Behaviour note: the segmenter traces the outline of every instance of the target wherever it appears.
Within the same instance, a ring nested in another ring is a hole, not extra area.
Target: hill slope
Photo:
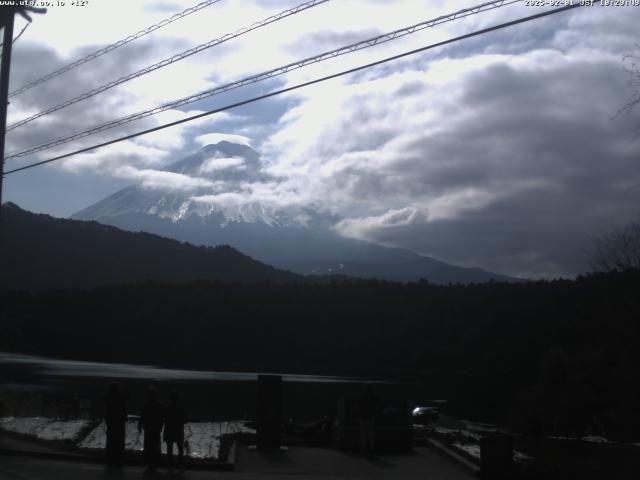
[[[200,279],[215,281],[247,283],[268,281],[285,282],[299,279],[297,275],[260,263],[228,246],[208,247],[199,247],[147,233],[133,233],[97,223],[55,218],[50,216],[28,212],[11,203],[3,204],[0,243],[0,288],[81,288],[112,284],[128,284],[146,280],[174,282],[185,282]]]

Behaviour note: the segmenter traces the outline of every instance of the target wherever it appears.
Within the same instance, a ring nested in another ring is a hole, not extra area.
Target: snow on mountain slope
[[[148,181],[129,186],[73,215],[73,219],[94,220],[132,231],[145,231],[191,243],[209,245],[228,244],[261,261],[302,274],[342,273],[348,275],[402,281],[410,281],[424,278],[436,283],[467,282],[510,279],[475,268],[460,268],[404,249],[390,248],[342,237],[332,227],[343,218],[318,205],[298,203],[261,192],[256,193],[256,186],[275,185],[279,180],[265,171],[259,153],[247,145],[225,141],[204,147],[196,153],[174,163],[158,174],[177,176],[178,185],[187,187],[168,190]]]
[[[176,222],[193,216],[210,219],[215,218],[224,226],[234,222],[256,223],[261,222],[270,226],[303,225],[327,221],[334,223],[340,218],[307,206],[283,205],[277,199],[267,200],[251,200],[247,185],[264,183],[275,180],[263,171],[259,154],[249,146],[223,141],[213,145],[208,145],[196,153],[174,163],[164,171],[202,180],[203,185],[183,190],[168,190],[151,185],[137,184],[125,188],[97,203],[73,215],[72,219],[91,220],[133,214],[155,215]]]

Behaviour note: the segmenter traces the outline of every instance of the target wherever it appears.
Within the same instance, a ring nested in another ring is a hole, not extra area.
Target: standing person
[[[140,431],[144,430],[143,453],[146,465],[151,468],[156,468],[160,462],[161,450],[161,441],[160,437],[164,420],[164,415],[163,406],[158,402],[156,388],[149,387],[147,399],[141,414],[138,429]]]
[[[359,405],[360,421],[360,448],[362,452],[373,452],[375,449],[375,420],[377,405],[377,401],[373,393],[371,385],[367,384],[364,394],[360,399]]]
[[[163,437],[167,447],[167,451],[168,461],[170,465],[173,463],[173,444],[177,443],[179,462],[184,464],[184,426],[187,420],[187,416],[185,408],[181,405],[178,393],[173,391],[170,398],[170,405],[166,408],[165,419],[165,424]]]
[[[116,382],[112,382],[109,391],[105,397],[105,413],[106,435],[106,450],[107,464],[111,466],[122,466],[124,458],[125,438],[125,425],[127,417],[126,406],[126,399],[121,385]]]

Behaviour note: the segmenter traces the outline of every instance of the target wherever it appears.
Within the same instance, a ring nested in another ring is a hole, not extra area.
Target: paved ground
[[[154,473],[137,466],[128,466],[121,470],[110,470],[99,464],[85,462],[11,456],[0,456],[0,480],[58,480],[159,479],[178,479],[187,480],[210,479],[250,480],[344,479],[355,478],[383,478],[403,480],[415,479],[452,480],[466,480],[475,478],[457,464],[426,447],[418,447],[412,454],[369,457],[345,454],[335,450],[301,447],[293,447],[286,452],[266,453],[248,450],[245,446],[238,446],[235,470],[231,472],[213,471],[185,471],[161,469]]]
[[[20,439],[16,436],[12,436],[4,435],[0,430],[0,449],[6,449],[24,451],[29,451],[41,453],[55,453],[57,449],[50,447],[43,443]]]

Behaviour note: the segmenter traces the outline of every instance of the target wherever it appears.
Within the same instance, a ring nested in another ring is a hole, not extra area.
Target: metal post
[[[12,45],[13,39],[14,11],[12,10],[6,13],[4,24],[4,30],[2,50],[2,60],[0,70],[0,219],[1,217],[2,195],[2,186],[4,178],[4,159],[6,126],[7,120],[8,96]]]

